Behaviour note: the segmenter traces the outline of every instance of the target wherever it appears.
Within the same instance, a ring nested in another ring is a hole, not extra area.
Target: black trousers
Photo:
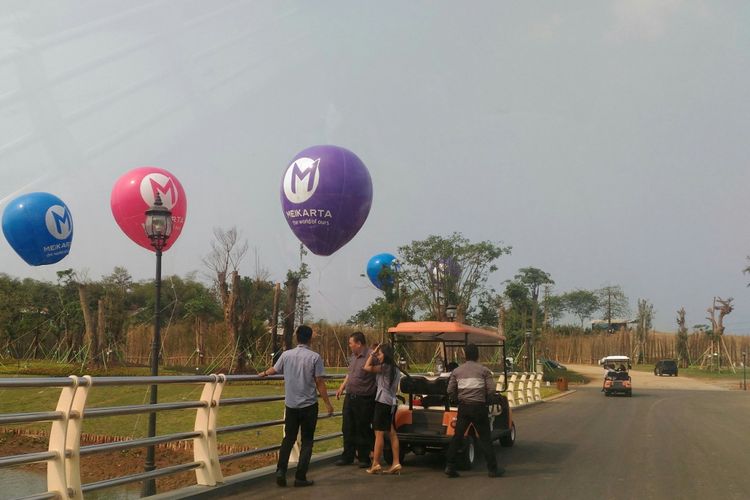
[[[286,473],[288,467],[289,457],[292,449],[296,441],[298,433],[301,433],[301,445],[299,461],[296,469],[295,478],[299,480],[306,480],[306,475],[310,463],[313,447],[313,442],[318,416],[318,402],[310,406],[302,408],[294,408],[286,407],[285,424],[285,435],[282,441],[277,466],[277,470]]]
[[[487,464],[488,471],[497,471],[497,463],[491,440],[491,434],[488,410],[487,406],[483,404],[459,404],[455,433],[450,443],[447,454],[447,467],[455,470],[456,460],[456,455],[463,443],[464,435],[469,424],[473,424],[478,434],[479,439],[478,448],[484,456]]]
[[[342,412],[343,451],[342,459],[346,461],[353,461],[356,455],[361,463],[369,462],[369,455],[373,448],[374,440],[374,433],[372,429],[372,425],[375,403],[374,397],[364,397],[346,394]]]

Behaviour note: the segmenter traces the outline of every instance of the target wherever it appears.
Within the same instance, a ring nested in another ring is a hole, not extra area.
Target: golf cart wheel
[[[516,432],[515,423],[512,423],[509,433],[500,437],[500,443],[502,447],[511,447],[514,445],[516,437]]]
[[[462,450],[460,452],[458,459],[458,468],[462,470],[471,470],[473,466],[476,456],[476,438],[472,434],[464,437]]]

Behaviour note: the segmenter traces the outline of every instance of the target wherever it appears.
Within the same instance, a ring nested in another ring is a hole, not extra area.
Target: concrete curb
[[[543,400],[543,402],[552,401],[560,398],[565,397],[574,393],[578,391],[574,389],[569,389],[568,391],[562,392],[559,393],[548,397]]]
[[[262,481],[272,481],[277,467],[272,465],[224,478],[226,482],[212,486],[195,485],[148,497],[155,500],[200,499],[220,498],[235,493],[246,492],[254,483]],[[338,449],[314,455],[311,460],[311,465],[324,465],[334,462],[341,454],[342,449]],[[288,473],[288,480],[294,481],[293,472],[296,466],[290,465]]]
[[[533,401],[519,406],[511,407],[511,411],[516,411],[532,406],[555,400],[569,395],[574,393],[577,391],[574,389],[570,389],[567,391],[555,394],[546,398],[542,400]]]

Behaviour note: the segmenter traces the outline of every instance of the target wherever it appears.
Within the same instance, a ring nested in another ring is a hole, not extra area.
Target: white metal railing
[[[541,386],[543,375],[541,372],[514,372],[508,374],[507,387],[507,396],[510,407],[517,407],[537,401],[542,400],[541,391]],[[501,390],[505,384],[505,375],[500,375],[497,384],[497,389]]]
[[[195,471],[197,484],[211,486],[224,481],[219,464],[248,456],[272,452],[280,449],[280,444],[219,456],[217,435],[283,425],[284,419],[261,422],[250,422],[217,428],[219,407],[252,404],[284,400],[284,395],[230,398],[220,399],[225,384],[236,382],[249,382],[263,380],[283,380],[282,376],[262,377],[255,375],[232,375],[214,374],[202,376],[114,377],[71,376],[66,378],[0,378],[0,388],[27,388],[56,387],[61,389],[55,410],[43,412],[0,414],[0,425],[45,422],[52,422],[47,451],[0,457],[0,468],[39,462],[47,462],[47,491],[27,498],[42,499],[54,498],[80,500],[85,493],[191,470]],[[193,441],[193,461],[150,471],[85,484],[81,483],[80,457],[91,454],[189,440]],[[192,409],[196,412],[193,430],[189,431],[95,445],[81,446],[81,430],[84,419],[188,409]],[[90,390],[94,387],[144,385],[153,384],[203,384],[203,389],[199,400],[150,404],[87,408],[86,404]],[[315,442],[340,437],[341,432],[316,437]],[[319,419],[338,417],[341,412],[331,415],[320,415]],[[326,379],[342,379],[344,375],[329,375]],[[296,461],[297,449],[290,459]]]
[[[0,388],[25,388],[58,387],[61,391],[54,411],[26,413],[0,414],[0,425],[28,423],[51,422],[48,451],[0,457],[0,468],[39,462],[47,462],[47,492],[26,498],[52,498],[80,500],[85,493],[191,470],[195,471],[197,484],[211,486],[224,482],[220,464],[245,457],[277,451],[280,444],[219,456],[218,435],[283,425],[285,419],[257,422],[249,422],[222,427],[217,427],[219,407],[283,401],[284,395],[229,398],[222,399],[222,391],[227,383],[284,379],[280,376],[262,378],[255,375],[233,375],[213,374],[202,376],[119,377],[15,378],[0,379]],[[80,457],[103,452],[135,448],[188,440],[193,440],[193,461],[126,476],[85,484],[81,482]],[[157,412],[169,410],[196,410],[193,430],[189,431],[94,445],[81,446],[81,430],[84,419]],[[203,384],[199,400],[109,407],[86,408],[89,391],[94,387],[144,385],[152,384]],[[541,400],[542,373],[508,373],[507,394],[510,407],[517,407]],[[317,442],[342,436],[340,432],[315,437]],[[500,374],[497,384],[498,391],[505,387],[505,375]],[[344,375],[329,375],[326,379],[342,379]],[[296,446],[290,461],[296,461],[298,450]],[[331,418],[327,415],[320,415],[318,419]],[[341,416],[340,411],[331,417]]]

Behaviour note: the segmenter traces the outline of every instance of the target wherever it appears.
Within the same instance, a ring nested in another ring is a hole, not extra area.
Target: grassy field
[[[722,367],[721,372],[715,370],[703,369],[697,366],[692,366],[687,368],[679,368],[678,372],[678,376],[684,376],[699,379],[707,379],[727,381],[737,380],[738,382],[743,380],[743,372],[742,367],[735,367],[736,372],[732,373],[731,368],[726,367]],[[633,365],[632,370],[653,373],[654,368],[654,364]],[[750,369],[747,376],[750,377]]]
[[[20,413],[54,410],[60,392],[59,388],[18,389],[0,388],[0,413]],[[148,413],[115,417],[84,418],[83,433],[99,436],[113,436],[125,438],[145,437],[147,432]],[[149,399],[149,386],[117,386],[95,387],[90,389],[86,408],[94,408],[146,404]],[[229,406],[219,409],[219,427],[243,423],[283,419],[283,401],[276,401],[244,405]],[[65,376],[82,372],[74,365],[64,365],[47,362],[23,362],[18,365],[7,363],[0,366],[0,376]],[[219,435],[219,443],[253,448],[279,444],[281,437],[280,425],[246,432]],[[280,380],[248,383],[232,383],[225,385],[221,398],[252,397],[274,395],[283,395],[283,386]],[[157,417],[157,435],[194,430],[195,410],[161,411]],[[158,392],[159,402],[182,402],[199,400],[203,384],[159,385]],[[129,368],[85,370],[86,375],[103,376],[149,375],[148,368]],[[340,431],[340,418],[320,420],[317,431],[322,435]],[[329,440],[315,446],[319,451],[339,447],[341,440]],[[24,424],[25,428],[36,430],[49,430],[49,423]],[[184,374],[174,370],[160,369],[162,375]],[[336,411],[340,411],[342,402],[332,397],[332,402]],[[330,381],[327,386],[332,390],[338,387],[339,381]]]
[[[0,413],[19,413],[54,410],[60,389],[50,388],[33,389],[33,397],[29,397],[29,390],[9,389],[0,389],[0,399],[3,403]],[[84,419],[83,432],[87,434],[128,438],[146,437],[148,414]],[[229,406],[219,409],[219,427],[243,423],[283,419],[283,401],[244,405]],[[148,402],[149,386],[94,387],[89,392],[87,408],[93,408],[143,404]],[[222,435],[218,438],[221,444],[249,447],[261,447],[280,443],[281,427],[275,426],[256,430]],[[157,417],[157,434],[167,434],[194,430],[195,410],[161,411]],[[227,384],[223,390],[222,398],[283,395],[283,386],[278,382]],[[196,401],[200,396],[202,385],[159,385],[159,402],[173,402]],[[318,427],[318,433],[325,434],[340,431],[340,418],[320,420]],[[41,423],[25,426],[30,429],[43,430],[49,429],[49,424]],[[320,444],[319,451],[334,446],[335,440]],[[334,396],[333,403],[336,411],[340,411],[341,401],[336,401]]]
[[[0,413],[22,413],[54,410],[60,392],[58,388],[20,389],[0,389]],[[146,437],[148,414],[138,414],[118,417],[84,418],[83,430],[85,434],[97,436],[114,436],[128,439]],[[283,401],[219,407],[219,427],[244,423],[283,419]],[[147,404],[149,397],[149,386],[94,387],[90,389],[86,408],[95,408]],[[81,373],[80,367],[46,362],[6,363],[0,366],[0,376],[63,376],[73,373]],[[281,438],[281,426],[275,426],[246,432],[219,435],[219,444],[254,448],[278,444]],[[260,382],[227,384],[224,388],[221,398],[252,397],[284,394],[281,381],[264,381]],[[195,410],[160,411],[157,418],[157,434],[167,434],[193,430]],[[195,401],[201,396],[202,384],[159,385],[159,402],[176,402]],[[112,369],[85,370],[85,373],[100,376],[148,375],[148,368],[118,368]],[[340,431],[340,418],[321,420],[318,425],[318,434],[328,434]],[[341,447],[340,438],[316,444],[317,451]],[[542,391],[543,398],[558,392],[553,380],[548,388],[543,382]],[[49,423],[35,424],[24,424],[25,428],[40,431],[49,430]],[[574,383],[583,380],[576,372],[569,371],[561,374]],[[343,400],[339,401],[331,397],[336,412],[341,411]],[[178,371],[160,368],[160,374],[175,375]],[[335,390],[340,381],[328,381],[329,390]],[[327,373],[342,373],[346,368],[327,369]]]

